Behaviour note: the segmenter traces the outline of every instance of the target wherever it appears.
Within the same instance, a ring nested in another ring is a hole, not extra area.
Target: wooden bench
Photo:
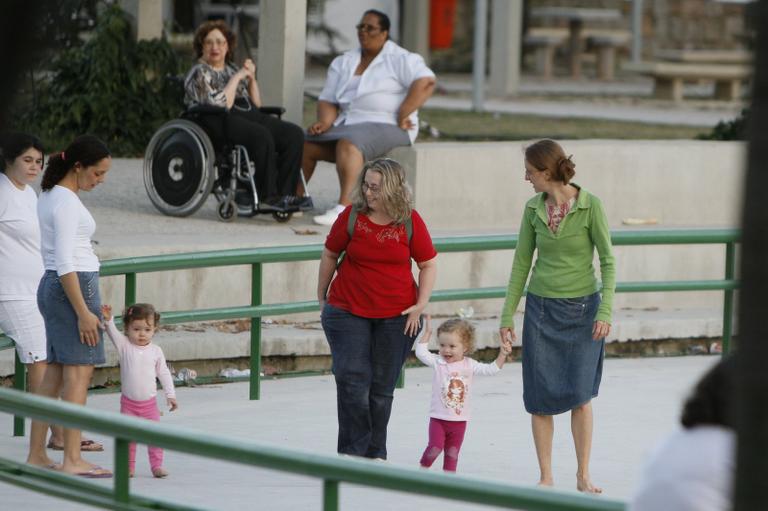
[[[741,83],[752,75],[751,66],[736,64],[690,63],[664,62],[657,61],[653,62],[627,63],[622,66],[625,70],[654,77],[654,96],[663,99],[671,99],[678,102],[683,100],[683,85],[685,81],[700,80],[711,80],[715,82],[715,98],[734,101],[741,99]]]

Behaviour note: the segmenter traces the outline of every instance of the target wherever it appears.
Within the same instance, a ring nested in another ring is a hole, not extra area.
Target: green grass
[[[526,140],[540,138],[570,139],[693,139],[704,133],[709,133],[712,129],[689,126],[652,124],[594,119],[545,117],[532,115],[479,113],[427,108],[420,111],[420,119],[440,131],[440,138],[433,138],[423,130],[419,137],[419,141],[487,141]],[[304,128],[315,122],[315,101],[307,98],[304,105]]]
[[[540,138],[571,139],[692,139],[703,133],[711,131],[706,128],[675,125],[665,125],[594,119],[572,118],[558,118],[529,115],[462,112],[439,109],[425,109],[420,112],[420,119],[440,131],[440,137],[435,139],[422,132],[420,140],[484,141],[523,140]]]

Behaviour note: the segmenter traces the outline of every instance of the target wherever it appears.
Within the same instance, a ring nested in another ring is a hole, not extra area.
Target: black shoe
[[[287,207],[285,202],[284,197],[277,196],[273,196],[259,202],[258,205],[258,210],[264,212],[285,211],[291,209]],[[294,210],[296,208],[291,208]]]
[[[284,197],[285,202],[288,207],[292,207],[296,208],[301,211],[306,211],[314,209],[312,198],[309,196],[296,196],[291,195]]]

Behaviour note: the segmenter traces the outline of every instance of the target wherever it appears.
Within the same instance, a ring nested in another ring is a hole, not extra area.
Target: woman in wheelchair
[[[291,211],[312,209],[311,197],[298,197],[294,195],[300,176],[304,135],[301,127],[260,111],[261,101],[253,60],[247,59],[239,70],[232,62],[237,37],[221,19],[204,22],[197,30],[193,44],[199,61],[188,73],[184,81],[185,103],[188,108],[194,106],[209,106],[226,108],[228,115],[200,115],[197,121],[213,139],[214,146],[225,142],[244,146],[256,170],[254,178],[258,195],[258,211]],[[236,190],[235,199],[240,209],[254,204],[254,195],[251,190],[244,188]]]

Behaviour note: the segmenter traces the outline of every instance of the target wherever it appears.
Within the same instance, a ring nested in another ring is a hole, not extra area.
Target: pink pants
[[[442,451],[444,451],[443,464],[444,471],[456,472],[458,456],[465,434],[467,421],[450,421],[434,418],[430,418],[429,429],[429,441],[420,461],[420,465],[424,467],[430,467]]]
[[[121,413],[127,415],[159,421],[160,414],[155,397],[142,401],[131,400],[123,395],[121,398]],[[148,453],[150,465],[152,470],[162,467],[163,461],[163,452],[162,448],[148,446]],[[135,468],[136,450],[136,443],[131,442],[129,446],[129,470],[132,474]]]

